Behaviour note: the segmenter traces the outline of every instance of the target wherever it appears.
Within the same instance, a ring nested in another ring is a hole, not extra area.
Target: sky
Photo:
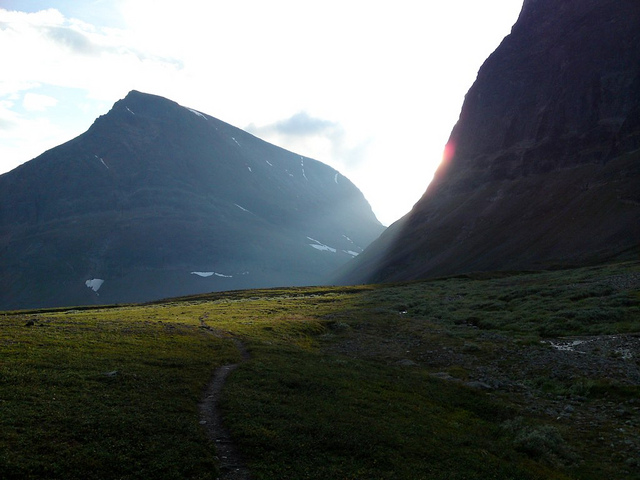
[[[352,180],[367,198],[379,220],[387,226],[408,212],[424,193],[442,157],[443,148],[458,118],[464,97],[484,60],[495,50],[517,19],[524,0],[385,0],[183,0],[179,2],[164,0],[0,0],[0,175],[87,130],[97,117],[108,112],[114,103],[133,90],[160,95],[234,125],[279,146],[330,165]]]

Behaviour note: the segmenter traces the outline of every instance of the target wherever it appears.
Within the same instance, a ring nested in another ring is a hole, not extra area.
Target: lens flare
[[[443,152],[442,159],[442,164],[448,163],[453,157],[455,153],[456,148],[455,143],[450,141],[445,147]]]

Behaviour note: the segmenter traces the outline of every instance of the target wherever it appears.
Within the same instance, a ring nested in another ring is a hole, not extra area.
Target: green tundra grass
[[[472,275],[397,285],[274,289],[218,293],[140,305],[0,313],[0,479],[216,479],[220,474],[216,455],[199,422],[198,404],[216,367],[241,362],[224,385],[221,411],[254,479],[565,479],[640,478],[640,387],[628,378],[639,368],[639,352],[601,352],[608,365],[618,361],[610,371],[589,370],[584,374],[560,375],[549,365],[535,362],[552,354],[551,340],[566,337],[597,338],[624,334],[632,339],[640,330],[640,264],[630,263],[569,270]],[[474,382],[479,372],[514,369],[517,381],[510,388]],[[251,355],[245,362],[232,339],[242,340]],[[552,409],[566,404],[567,408],[557,415]]]

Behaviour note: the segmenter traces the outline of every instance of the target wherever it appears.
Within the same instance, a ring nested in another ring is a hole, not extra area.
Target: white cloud
[[[18,123],[18,115],[12,110],[13,102],[6,100],[4,101],[0,101],[0,136],[4,130],[5,131],[11,130],[17,127]]]
[[[180,68],[179,61],[139,49],[125,30],[100,28],[75,19],[68,19],[54,9],[28,14],[20,12],[10,12],[0,9],[0,23],[7,27],[0,29],[0,44],[11,45],[20,45],[20,48],[0,49],[0,60],[3,65],[3,90],[7,90],[7,85],[52,85],[86,90],[91,98],[115,100],[130,89],[131,83],[150,84],[168,82],[171,74]]]
[[[58,101],[57,99],[50,96],[36,93],[29,92],[25,94],[22,103],[25,110],[34,112],[35,111],[43,111],[50,107],[53,107],[57,105]]]
[[[258,126],[252,123],[244,129],[265,140],[283,147],[294,152],[315,152],[313,158],[323,160],[329,159],[334,167],[342,171],[350,170],[354,166],[365,160],[370,141],[366,139],[360,139],[348,134],[344,127],[338,122],[312,116],[305,111],[301,111],[288,118],[265,125]]]

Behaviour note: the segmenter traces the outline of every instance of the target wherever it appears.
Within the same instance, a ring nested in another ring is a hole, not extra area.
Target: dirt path
[[[239,363],[219,367],[215,372],[205,391],[204,400],[199,404],[200,416],[200,423],[205,429],[208,438],[215,444],[220,470],[220,480],[249,480],[251,477],[242,457],[232,440],[224,424],[219,407],[219,401],[224,384],[229,374],[238,367]],[[237,339],[232,339],[242,356],[242,360],[247,361],[249,355],[243,343]],[[215,331],[204,324],[204,319],[201,319],[202,326],[215,335]]]

